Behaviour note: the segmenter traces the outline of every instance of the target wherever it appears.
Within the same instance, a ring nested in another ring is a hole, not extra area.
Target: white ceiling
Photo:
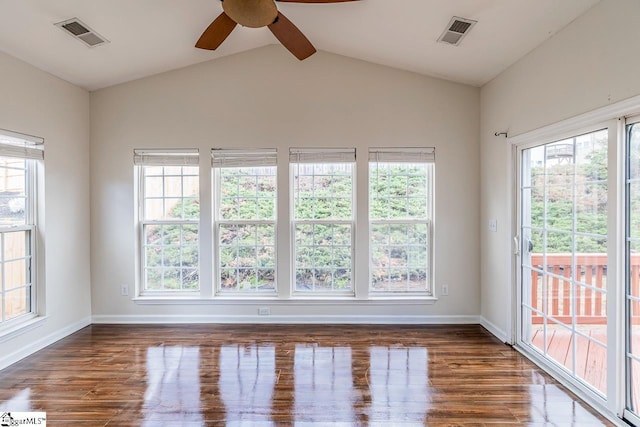
[[[327,4],[277,3],[279,10],[297,25],[318,49],[371,62],[476,86],[483,85],[590,8],[600,0],[362,0],[354,2]],[[253,29],[238,26],[218,50],[213,52],[196,49],[194,45],[201,33],[222,10],[220,0],[0,0],[0,50],[81,87],[93,90],[278,42],[267,28]],[[90,49],[52,24],[76,17],[109,40],[109,44]],[[454,15],[478,21],[459,47],[436,43],[437,39]]]

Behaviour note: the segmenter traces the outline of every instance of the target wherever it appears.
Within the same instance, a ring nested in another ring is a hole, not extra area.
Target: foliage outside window
[[[523,197],[530,206],[531,246],[534,253],[607,253],[607,201],[608,187],[607,152],[608,134],[606,129],[530,149],[530,187],[523,189]]]
[[[142,266],[142,292],[199,292],[199,188],[198,155],[197,151],[175,151],[137,150],[135,159],[140,171],[141,190],[140,203]]]
[[[431,234],[430,230],[432,214],[433,149],[370,149],[369,182],[370,248],[370,293],[432,293],[430,266],[431,262]]]
[[[293,181],[293,222],[295,291],[304,293],[353,292],[353,181],[355,149],[331,150],[292,150],[290,155]]]
[[[275,293],[276,261],[276,182],[277,184],[275,150],[213,150],[213,164],[215,168],[216,194],[216,253],[218,258],[216,275],[219,293]]]
[[[42,140],[23,139],[20,135],[12,133],[0,133],[0,327],[12,325],[31,318],[36,314],[35,240],[36,218],[35,212],[36,198],[36,160],[43,160]]]

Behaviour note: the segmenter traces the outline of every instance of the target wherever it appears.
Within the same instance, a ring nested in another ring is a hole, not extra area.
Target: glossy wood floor
[[[137,326],[95,325],[86,328],[0,372],[0,411],[47,411],[48,426],[107,426],[328,425],[376,425],[380,426],[435,425],[451,426],[524,425],[585,426],[609,424],[586,405],[523,357],[478,326],[385,326],[233,325]]]

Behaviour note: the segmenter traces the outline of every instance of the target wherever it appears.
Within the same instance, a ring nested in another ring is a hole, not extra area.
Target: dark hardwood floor
[[[611,425],[585,404],[519,354],[493,337],[479,326],[279,325],[191,325],[151,326],[92,325],[50,346],[0,372],[0,410],[21,411],[47,411],[47,426],[106,426],[329,425],[376,425],[380,426],[413,425],[479,426],[494,425]]]

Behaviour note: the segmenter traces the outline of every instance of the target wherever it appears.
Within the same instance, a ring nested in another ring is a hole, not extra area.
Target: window
[[[370,293],[421,293],[432,294],[431,275],[431,237],[433,186],[433,166],[435,156],[433,148],[421,149],[377,149],[369,149],[369,204],[370,226]]]
[[[176,292],[199,292],[199,191],[198,150],[135,150],[134,164],[138,165],[140,184],[139,206],[141,263],[141,293]]]
[[[217,268],[216,280],[218,293],[275,293],[276,257],[276,150],[212,150],[215,187],[215,233]]]
[[[432,249],[434,148],[370,149],[362,164],[369,161],[370,173],[361,170],[360,182],[356,182],[356,150],[352,148],[291,148],[288,153],[289,167],[278,171],[277,149],[255,148],[211,148],[211,168],[201,170],[197,149],[151,149],[135,150],[134,162],[138,179],[138,234],[139,245],[137,295],[152,302],[158,295],[163,302],[170,295],[199,297],[203,299],[234,298],[319,297],[386,297],[406,295],[433,296]],[[364,256],[357,261],[355,255],[356,229],[361,220],[361,249]],[[356,288],[355,279],[358,270],[369,279]],[[358,202],[363,205],[360,220],[356,216]],[[206,183],[206,194],[200,194],[200,183]],[[284,199],[278,202],[279,192],[284,184]],[[356,200],[357,184],[363,190]],[[285,236],[286,242],[278,241],[278,235]],[[206,208],[200,210],[201,196]],[[278,217],[287,224],[278,226]],[[287,281],[278,284],[278,277]]]
[[[294,262],[295,292],[316,292],[353,293],[353,232],[354,228],[353,189],[355,149],[291,149],[290,154],[293,182],[293,210]]]
[[[35,243],[36,215],[35,211],[36,195],[36,162],[43,159],[42,139],[24,136],[6,131],[0,131],[0,327],[12,325],[31,318],[37,314],[35,273],[36,259]]]

